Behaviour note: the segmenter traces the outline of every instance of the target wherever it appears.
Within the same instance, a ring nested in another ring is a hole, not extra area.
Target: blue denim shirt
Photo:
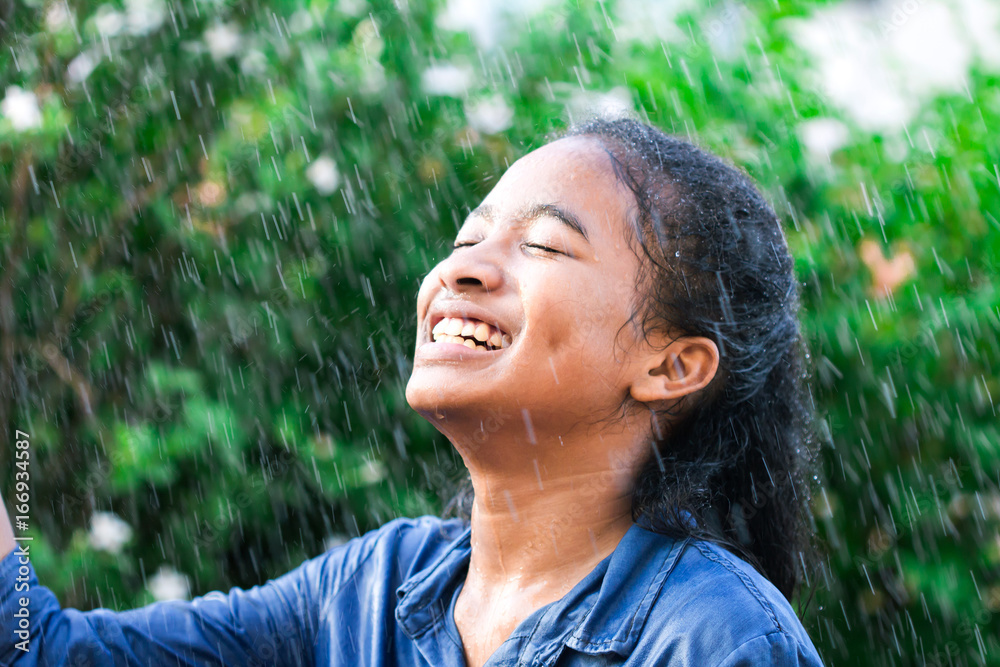
[[[467,522],[424,517],[397,520],[313,559],[263,586],[212,593],[194,600],[161,602],[128,612],[63,610],[50,590],[39,585],[30,564],[26,565],[29,592],[14,591],[20,565],[17,549],[0,562],[0,665],[183,665],[460,666],[466,663],[452,611],[470,559],[470,532]],[[520,624],[486,663],[492,667],[557,665],[561,667],[627,665],[699,666],[822,665],[816,650],[786,599],[749,565],[713,544],[691,540],[679,541],[632,526],[615,550],[563,598],[537,610]],[[16,649],[19,599],[27,596],[30,625],[30,653]]]

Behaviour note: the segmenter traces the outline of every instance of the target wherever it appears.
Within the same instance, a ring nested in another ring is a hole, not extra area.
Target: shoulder
[[[690,652],[691,664],[720,665],[762,664],[791,665],[821,665],[818,655],[805,630],[787,599],[751,565],[720,546],[706,541],[678,542],[675,548],[681,549],[650,613],[643,635],[655,637],[682,637],[682,641],[669,651]]]
[[[751,565],[719,545],[701,540],[692,540],[687,544],[664,588],[664,594],[678,598],[673,602],[679,602],[683,599],[691,610],[739,618],[746,627],[765,632],[779,632],[798,629],[801,625],[787,599],[763,576]]]
[[[400,518],[390,521],[379,528],[349,542],[347,546],[357,542],[355,549],[359,556],[376,553],[399,557],[421,567],[438,558],[440,554],[468,529],[468,522],[458,519],[443,519],[433,516],[422,516],[415,518]]]
[[[399,582],[437,560],[452,543],[467,530],[468,524],[460,519],[445,520],[431,515],[414,518],[400,518],[390,521],[378,528],[330,549],[323,554],[302,565],[315,571],[319,579],[320,588],[335,594],[360,574],[367,579],[376,575],[388,582]]]

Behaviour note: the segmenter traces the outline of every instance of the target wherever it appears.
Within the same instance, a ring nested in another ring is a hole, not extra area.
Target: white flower
[[[452,63],[434,65],[423,71],[421,78],[422,88],[425,94],[436,96],[446,96],[459,97],[465,94],[471,82],[472,76],[472,70],[468,67],[459,67]]]
[[[357,17],[365,13],[368,8],[368,6],[365,0],[338,0],[337,5],[337,10],[350,16]]]
[[[363,483],[368,484],[373,484],[384,479],[388,472],[387,468],[382,462],[366,460],[360,471],[360,477]]]
[[[162,0],[125,0],[128,28],[129,32],[134,35],[144,35],[158,28],[164,21],[166,17],[166,9]]]
[[[496,95],[483,99],[466,108],[466,115],[470,125],[474,129],[485,134],[497,134],[511,127],[514,111],[500,95]]]
[[[309,11],[305,9],[299,9],[292,14],[288,21],[288,25],[291,32],[297,34],[305,31],[313,27],[314,23],[313,17]]]
[[[19,86],[9,86],[6,90],[6,94],[0,105],[0,111],[11,123],[15,130],[22,131],[42,126],[42,118],[35,92],[22,90]]]
[[[241,42],[241,37],[239,33],[233,25],[228,24],[217,24],[205,31],[204,36],[204,40],[208,48],[210,54],[214,60],[221,60],[233,55],[239,51]]]
[[[746,24],[751,15],[750,10],[743,5],[728,0],[709,12],[706,18],[708,22],[703,25],[703,35],[706,42],[718,56],[728,60],[738,59],[743,51],[747,28]]]
[[[951,6],[947,4],[927,2],[918,3],[912,0],[916,8],[903,27],[887,36],[890,50],[888,56],[908,88],[918,95],[929,97],[942,91],[961,92],[963,88],[962,84],[975,57],[974,44],[964,27],[956,20]]]
[[[94,19],[94,23],[99,34],[110,37],[116,35],[125,27],[126,21],[125,15],[112,9],[107,5],[102,5],[98,10]]]
[[[482,49],[488,51],[505,41],[511,41],[521,34],[526,26],[525,22],[556,3],[556,0],[448,0],[444,9],[436,19],[437,26],[445,30],[468,33],[476,44]]]
[[[188,577],[169,566],[161,566],[154,576],[148,581],[147,588],[157,601],[176,600],[187,600],[190,595],[190,585]]]
[[[787,19],[791,36],[815,59],[813,78],[832,104],[841,107],[858,125],[867,130],[899,133],[925,102],[942,93],[963,94],[969,68],[977,57],[996,67],[1000,65],[1000,52],[995,38],[1000,11],[979,11],[972,21],[963,9],[988,6],[975,0],[961,0],[957,3],[940,0],[881,0],[876,2],[828,5],[816,10],[806,19]],[[983,40],[984,31],[995,36]]]
[[[251,49],[240,61],[241,72],[250,76],[256,76],[263,75],[267,70],[267,58],[262,52],[256,49]]]
[[[83,52],[73,59],[69,64],[67,68],[67,78],[74,83],[80,83],[84,81],[96,67],[97,61],[91,52]]]
[[[690,37],[679,24],[678,16],[699,6],[698,0],[677,0],[658,2],[650,2],[646,0],[621,0],[615,4],[614,26],[617,39],[627,42],[635,41],[659,47],[659,42],[666,42],[669,49],[669,43],[686,42]]]
[[[490,50],[496,46],[499,40],[501,29],[501,19],[499,3],[494,0],[448,0],[446,7],[437,17],[436,24],[442,29],[459,32],[468,32],[478,46],[485,50]]]
[[[243,216],[251,215],[256,215],[258,212],[271,209],[273,203],[266,194],[259,192],[245,192],[237,198],[235,204],[235,209],[238,215]]]
[[[45,21],[47,29],[51,32],[58,32],[70,26],[72,19],[72,15],[68,8],[66,2],[57,2],[50,5],[45,14]]]
[[[337,191],[341,180],[340,173],[334,160],[328,156],[323,155],[317,158],[309,167],[306,172],[306,176],[312,183],[319,193],[323,195],[330,195]]]
[[[965,0],[958,3],[958,9],[961,13],[961,22],[968,38],[984,64],[993,69],[1000,69],[1000,41],[996,38],[998,27],[1000,23],[1000,7],[991,0]]]
[[[105,551],[114,554],[119,554],[126,543],[131,539],[133,532],[131,526],[113,513],[99,511],[94,513],[91,519],[91,525],[88,537],[88,541],[92,548]]]
[[[372,61],[362,67],[362,72],[361,83],[359,87],[364,94],[374,96],[380,94],[385,88],[387,81],[385,73],[385,68],[380,63]]]
[[[848,128],[840,121],[830,118],[816,118],[804,122],[798,126],[798,130],[802,141],[810,157],[819,161],[828,161],[831,154],[840,148],[847,142],[849,135]]]

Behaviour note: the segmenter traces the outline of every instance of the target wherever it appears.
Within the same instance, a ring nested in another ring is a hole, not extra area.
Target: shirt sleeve
[[[823,667],[823,663],[814,647],[803,644],[785,632],[772,632],[766,635],[759,636],[744,643],[737,648],[719,664],[719,667]]]
[[[61,608],[53,592],[38,583],[33,567],[18,548],[0,562],[0,656],[0,664],[21,666],[50,665],[92,666],[101,665],[129,666],[262,665],[298,666],[312,664],[325,565],[331,552],[308,561],[283,576],[248,590],[232,588],[227,595],[216,591],[190,601],[165,601],[121,613],[101,608],[87,612]]]

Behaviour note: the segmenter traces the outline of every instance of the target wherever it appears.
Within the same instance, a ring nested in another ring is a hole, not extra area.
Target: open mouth
[[[510,335],[505,333],[496,327],[485,322],[471,318],[465,318],[443,317],[432,328],[432,338],[435,343],[448,343],[459,344],[474,350],[492,351],[508,347],[511,343],[512,339]]]

